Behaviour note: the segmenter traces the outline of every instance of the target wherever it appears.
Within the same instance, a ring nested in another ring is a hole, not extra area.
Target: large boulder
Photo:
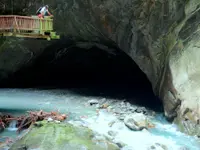
[[[134,131],[139,131],[145,129],[149,128],[148,127],[148,120],[146,116],[144,114],[140,113],[134,113],[130,115],[127,115],[124,120],[124,124],[130,129]]]
[[[43,150],[75,150],[79,149],[88,150],[119,150],[118,146],[115,145],[108,141],[104,138],[100,138],[88,128],[74,126],[70,124],[66,123],[58,123],[43,121],[44,122],[39,122],[34,126],[33,126],[29,132],[15,143],[14,143],[10,149],[11,150],[25,149],[28,150],[38,149]]]
[[[121,49],[135,61],[151,82],[155,94],[161,98],[164,106],[166,116],[173,121],[175,117],[177,121],[183,125],[182,121],[185,120],[185,111],[188,109],[192,110],[192,114],[200,115],[199,105],[200,107],[200,82],[199,78],[200,70],[200,61],[199,57],[200,53],[200,38],[199,34],[200,12],[199,8],[200,0],[109,0],[89,0],[91,1],[81,0],[77,1],[73,0],[48,0],[44,2],[49,4],[54,15],[55,29],[62,37],[70,35],[75,42],[75,45],[83,48],[87,48],[95,45],[109,51],[109,46],[114,45]],[[41,44],[41,48],[39,48],[41,42],[33,40],[24,40],[12,43],[9,48],[2,48],[2,44],[6,41],[0,42],[0,55],[1,53],[0,64],[1,76],[6,77],[8,73],[12,73],[36,57],[49,45]],[[35,6],[38,7],[42,4],[42,0],[35,2],[28,0],[23,5],[15,3],[19,13],[31,15],[35,12]],[[61,44],[57,47],[53,46],[56,42],[51,43],[52,48],[48,47],[47,51],[52,51],[52,58],[58,54],[64,54],[65,49],[61,47],[67,45]],[[1,4],[2,8],[2,13],[6,13],[5,6],[10,10],[8,1],[5,0],[1,2],[7,5]],[[189,124],[192,124],[198,128],[196,118],[192,118],[186,119]],[[33,48],[30,43],[38,46]],[[19,50],[14,52],[16,45]],[[13,58],[18,54],[19,52],[19,57]]]

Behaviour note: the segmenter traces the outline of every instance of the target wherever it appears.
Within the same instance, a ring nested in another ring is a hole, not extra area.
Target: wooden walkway
[[[26,16],[8,15],[1,15],[0,18],[0,36],[12,36],[17,37],[34,38],[38,38],[50,40],[53,39],[58,39],[61,37],[58,35],[56,35],[56,32],[53,32],[53,19],[51,19],[47,17],[44,19],[39,19],[38,16]]]

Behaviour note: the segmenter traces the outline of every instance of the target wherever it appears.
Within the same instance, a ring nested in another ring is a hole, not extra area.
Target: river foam
[[[42,109],[48,111],[52,111],[59,110],[60,112],[69,114],[69,121],[74,124],[80,124],[88,127],[97,132],[105,135],[113,140],[117,143],[118,142],[124,143],[126,146],[126,150],[146,150],[150,147],[154,145],[158,144],[166,146],[170,150],[180,150],[180,148],[186,147],[191,150],[200,150],[200,144],[198,140],[194,137],[189,136],[179,132],[175,125],[168,123],[165,119],[162,114],[157,114],[155,118],[151,121],[156,124],[156,128],[153,129],[134,132],[129,129],[124,125],[123,121],[119,121],[117,117],[112,113],[103,109],[96,113],[96,108],[92,106],[88,106],[84,105],[90,100],[95,99],[99,100],[105,97],[95,97],[85,96],[79,95],[70,91],[64,90],[50,90],[28,89],[25,90],[21,89],[0,89],[0,109],[5,111],[14,113],[19,114],[24,112],[27,110],[38,110]],[[110,128],[109,124],[113,121],[115,122]],[[110,132],[115,133],[115,136],[110,136]],[[105,100],[109,101],[109,97]]]

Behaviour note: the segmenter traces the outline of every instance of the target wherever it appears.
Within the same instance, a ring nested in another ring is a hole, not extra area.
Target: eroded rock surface
[[[99,139],[99,137],[93,133],[90,129],[82,127],[76,127],[70,124],[56,123],[49,122],[43,121],[44,122],[39,122],[36,124],[40,124],[40,127],[33,127],[28,133],[15,143],[14,143],[10,149],[11,150],[24,149],[22,148],[29,150],[33,149],[48,150],[64,150],[68,149],[73,150],[77,149],[92,150],[96,149],[97,150],[119,150],[118,146],[114,144],[111,143],[104,138]]]
[[[147,117],[141,113],[136,113],[129,115],[125,117],[124,122],[126,126],[132,130],[136,131],[140,131],[141,130],[146,129],[148,128],[148,124]]]
[[[200,51],[199,32],[200,0],[141,0],[104,0],[100,1],[94,0],[89,1],[85,0],[73,1],[75,0],[48,0],[48,3],[52,9],[55,17],[55,30],[62,36],[71,36],[74,41],[76,46],[86,48],[95,45],[110,52],[109,46],[114,44],[127,53],[138,65],[151,81],[155,94],[159,96],[163,102],[165,110],[165,115],[172,120],[176,118],[180,124],[180,120],[185,121],[196,126],[196,129],[199,129],[199,120],[195,118],[200,116],[200,82],[199,78],[200,70]],[[23,41],[12,42],[12,47],[3,47],[5,41],[1,42],[0,48],[1,52],[0,64],[1,76],[4,77],[18,69],[34,57],[31,56],[34,51],[35,58],[46,47],[44,44],[40,47],[39,41],[29,40],[21,40]],[[61,46],[57,47],[51,45],[53,48],[47,51],[53,50],[53,57],[65,53],[65,49]],[[34,7],[29,7],[25,10],[19,6],[19,11],[30,15],[35,12]],[[185,113],[190,108],[193,117],[185,118]],[[33,43],[39,47],[32,49],[28,44]],[[14,59],[10,56],[11,54],[20,56]],[[35,6],[39,6],[40,3],[30,3]],[[35,51],[36,49],[40,51]]]

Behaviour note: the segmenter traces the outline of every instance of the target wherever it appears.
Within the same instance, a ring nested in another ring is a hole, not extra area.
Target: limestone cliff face
[[[54,14],[55,26],[57,32],[64,36],[70,36],[79,44],[77,45],[86,47],[87,43],[94,44],[99,44],[99,46],[108,46],[108,43],[113,43],[128,54],[138,65],[151,81],[155,94],[159,96],[163,102],[165,110],[165,115],[170,119],[175,119],[183,126],[188,129],[193,128],[189,125],[195,125],[195,129],[198,129],[200,110],[200,82],[199,78],[200,72],[200,38],[199,34],[200,14],[200,0],[100,0],[47,0]],[[11,63],[15,64],[11,69],[16,67],[15,61],[20,62],[19,69],[27,60],[37,56],[39,50],[43,50],[48,44],[43,42],[27,40],[23,40],[11,45],[18,45],[18,50],[12,50],[14,55],[20,51],[22,54],[18,60],[14,59],[6,58]],[[30,3],[34,8],[30,7],[26,11],[26,15],[35,12],[35,6],[39,7],[40,1]],[[30,43],[36,43],[38,48],[31,48]],[[6,69],[6,63],[0,65],[0,69]],[[34,55],[30,56],[32,52]],[[2,44],[0,49],[2,50]]]

